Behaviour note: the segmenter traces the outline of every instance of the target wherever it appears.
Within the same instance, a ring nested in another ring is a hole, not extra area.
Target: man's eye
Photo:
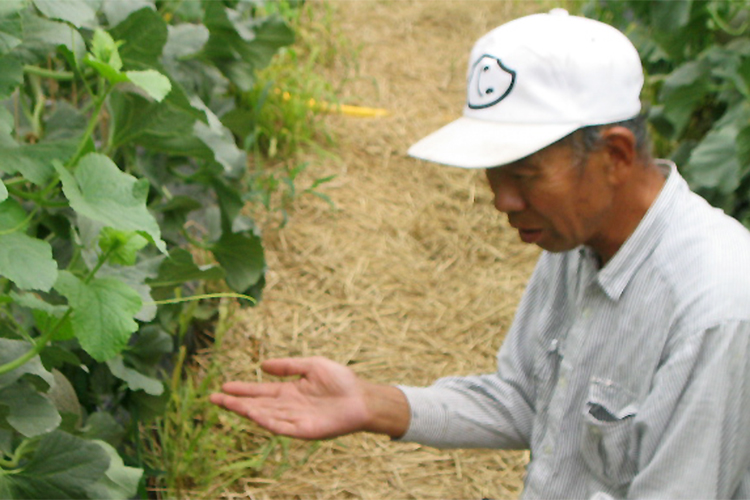
[[[527,181],[533,179],[535,176],[535,174],[531,172],[514,172],[510,174],[513,179],[523,181]]]

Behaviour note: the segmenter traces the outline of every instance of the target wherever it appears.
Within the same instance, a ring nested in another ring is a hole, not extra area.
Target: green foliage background
[[[154,474],[141,459],[139,424],[161,414],[176,384],[164,384],[177,351],[180,367],[196,323],[217,317],[216,301],[196,303],[195,297],[240,296],[247,303],[260,297],[266,269],[263,248],[255,222],[242,211],[247,201],[258,198],[255,179],[248,174],[248,150],[256,152],[256,143],[225,126],[225,116],[256,116],[260,106],[251,98],[258,71],[267,66],[278,50],[294,41],[293,28],[263,2],[240,0],[2,0],[0,8],[0,498],[129,498],[146,495],[146,476]]]
[[[645,97],[650,105],[649,120],[655,133],[656,154],[673,159],[694,190],[750,228],[750,2],[746,0],[680,0],[658,1],[620,0],[595,0],[587,3],[583,9],[584,14],[610,23],[626,33],[639,51],[647,76]]]

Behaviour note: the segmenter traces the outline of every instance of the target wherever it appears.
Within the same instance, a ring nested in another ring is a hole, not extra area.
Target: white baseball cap
[[[468,72],[467,101],[461,117],[411,146],[407,154],[417,158],[462,168],[488,168],[504,165],[533,154],[584,126],[610,124],[638,116],[641,108],[640,93],[643,83],[643,71],[637,51],[624,34],[609,25],[587,18],[571,16],[563,9],[555,9],[549,13],[526,16],[507,23],[489,32],[476,43],[471,53]]]

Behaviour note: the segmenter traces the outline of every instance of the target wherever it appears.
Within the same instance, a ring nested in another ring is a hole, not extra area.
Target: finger
[[[310,358],[278,358],[264,361],[261,366],[262,370],[267,374],[284,377],[300,375],[304,375],[308,373],[310,369]]]
[[[236,381],[230,381],[222,385],[222,391],[227,394],[238,396],[251,397],[274,397],[278,395],[280,388],[280,383],[251,383]]]
[[[267,360],[262,363],[261,367],[264,372],[272,375],[285,377],[299,375],[303,376],[308,374],[315,366],[323,362],[328,361],[323,358],[317,357],[312,357],[308,358],[280,358]]]

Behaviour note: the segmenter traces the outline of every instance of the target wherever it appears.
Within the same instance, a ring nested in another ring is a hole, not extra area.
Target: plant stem
[[[37,138],[41,138],[42,132],[41,116],[44,110],[45,102],[46,98],[41,86],[41,79],[38,75],[30,74],[29,77],[29,81],[33,90],[35,102],[31,118],[31,122],[34,134]]]
[[[72,308],[69,308],[59,321],[50,330],[40,337],[31,349],[21,356],[12,361],[0,366],[0,375],[7,373],[23,365],[39,354],[54,335],[62,324],[69,317],[72,312]]]
[[[82,156],[87,144],[93,133],[99,121],[99,116],[102,108],[111,89],[111,87],[107,87],[105,91],[100,91],[100,95],[96,97],[94,108],[86,130],[81,140],[77,150],[73,157],[67,162],[67,167],[75,166]],[[100,78],[100,89],[104,84],[103,79]]]
[[[96,265],[83,280],[86,284],[90,283],[90,282],[98,271],[106,262],[111,254],[115,251],[115,247],[112,247],[106,252],[100,256]]]
[[[31,65],[24,65],[22,70],[26,73],[30,75],[35,75],[40,77],[45,78],[53,79],[59,81],[67,81],[72,80],[76,77],[73,72],[63,71],[58,71],[50,70]]]

